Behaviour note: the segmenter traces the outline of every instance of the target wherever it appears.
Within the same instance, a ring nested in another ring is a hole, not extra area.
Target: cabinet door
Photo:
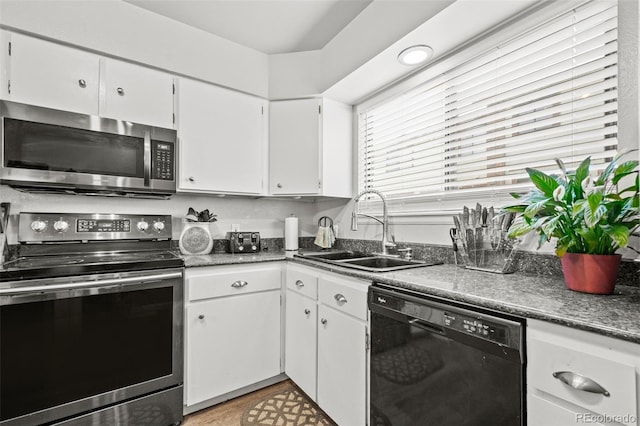
[[[99,79],[99,57],[83,51],[15,33],[4,33],[5,49],[9,50],[10,42],[10,53],[7,57],[7,69],[3,71],[2,92],[4,97],[12,101],[68,111],[98,115]]]
[[[105,117],[129,121],[165,128],[173,128],[173,77],[169,74],[120,61],[108,59],[102,59],[101,63],[102,81],[102,93],[100,105],[100,115]]]
[[[187,346],[186,381],[186,404],[192,405],[227,393],[280,374],[280,290],[240,295],[191,303],[186,310]]]
[[[269,183],[270,193],[275,195],[296,194],[318,194],[320,179],[320,152],[321,128],[320,101],[316,99],[303,99],[271,102],[270,106],[269,151]]]
[[[226,193],[259,194],[263,193],[265,153],[265,119],[266,101],[258,98],[212,85],[182,78],[179,82],[178,99],[178,128],[180,143],[180,168],[179,189],[186,192],[221,192]]]
[[[366,337],[367,329],[365,323],[347,315],[321,304],[318,308],[318,366],[317,401],[320,407],[339,425],[366,425],[366,420]]]
[[[285,350],[285,373],[311,398],[316,401],[316,370],[317,306],[315,301],[296,293],[292,290],[287,290],[286,295]]]

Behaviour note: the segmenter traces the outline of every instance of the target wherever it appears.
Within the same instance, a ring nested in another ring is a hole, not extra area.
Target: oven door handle
[[[124,285],[134,283],[142,283],[165,280],[169,279],[182,277],[182,272],[173,272],[169,273],[131,277],[110,279],[90,281],[85,281],[74,283],[46,285],[39,285],[15,288],[4,289],[0,289],[0,295],[17,295],[26,293],[60,291],[87,288],[99,288],[117,285]]]

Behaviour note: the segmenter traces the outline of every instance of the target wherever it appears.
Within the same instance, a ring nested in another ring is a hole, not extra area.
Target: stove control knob
[[[31,229],[35,232],[43,232],[47,227],[47,223],[41,220],[36,220],[31,223]]]
[[[145,231],[148,229],[149,225],[149,223],[143,220],[137,223],[137,229],[140,231]]]
[[[53,223],[55,224],[53,225],[54,229],[58,232],[64,232],[68,230],[69,228],[69,223],[65,220],[59,220]]]
[[[160,231],[164,230],[165,226],[166,225],[162,222],[158,221],[159,222],[154,222],[153,226],[156,231]]]

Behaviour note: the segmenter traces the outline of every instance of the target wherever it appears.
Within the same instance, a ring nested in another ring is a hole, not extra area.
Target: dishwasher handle
[[[443,335],[445,334],[444,328],[441,327],[427,322],[417,318],[412,318],[414,319],[409,319],[408,323],[413,326],[423,329],[427,331],[434,332]]]

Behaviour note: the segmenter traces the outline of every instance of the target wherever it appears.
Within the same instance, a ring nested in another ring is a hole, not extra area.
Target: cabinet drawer
[[[579,412],[575,412],[566,407],[561,406],[551,401],[539,397],[535,395],[527,395],[527,413],[528,411],[527,422],[527,426],[566,426],[586,424],[593,426],[603,426],[602,423],[598,422],[599,416],[591,414],[585,410]]]
[[[530,337],[528,341],[528,367],[529,387],[549,394],[593,412],[622,419],[631,417],[635,420],[628,422],[622,420],[623,424],[636,425],[637,405],[636,371],[634,366],[620,361],[595,355],[556,343],[552,343]],[[578,375],[595,382],[607,391],[609,395],[578,390],[560,380],[560,372],[570,382],[573,376],[579,381]]]
[[[368,282],[356,280],[345,279],[331,276],[321,275],[318,281],[318,300],[326,305],[365,321],[367,318],[367,298]]]
[[[286,284],[287,288],[299,294],[309,297],[313,299],[317,299],[317,286],[318,280],[316,271],[306,269],[290,265],[287,267],[286,280]]]
[[[243,267],[233,266],[215,266],[186,271],[186,281],[188,288],[188,300],[193,301],[211,298],[276,289],[281,287],[281,266],[266,266],[252,265]]]

